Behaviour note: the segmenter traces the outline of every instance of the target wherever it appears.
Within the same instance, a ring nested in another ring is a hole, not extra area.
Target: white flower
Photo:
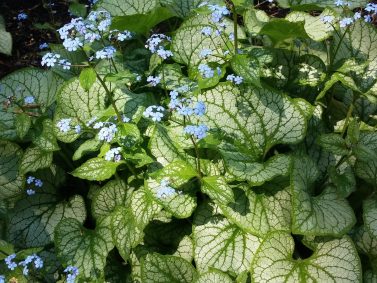
[[[153,105],[148,107],[147,107],[143,114],[144,117],[152,119],[152,121],[157,122],[161,121],[162,117],[163,119],[163,113],[161,113],[165,110],[164,107],[155,105]]]
[[[115,147],[117,148],[113,148],[108,151],[105,155],[105,160],[110,161],[116,161],[114,162],[120,161],[121,157],[122,156],[118,153],[120,153],[121,147]]]
[[[61,132],[65,133],[69,131],[71,129],[70,124],[72,119],[71,118],[67,118],[65,119],[61,119],[61,120],[57,122],[56,126],[58,127]]]
[[[153,86],[155,86],[159,84],[161,80],[162,79],[158,76],[154,77],[152,76],[148,76],[147,78],[147,82],[148,82]]]
[[[347,17],[345,18],[344,18],[341,20],[340,20],[339,24],[341,28],[347,27],[348,26],[352,24],[354,20],[352,19],[354,18]]]
[[[103,140],[107,142],[111,142],[114,137],[116,132],[117,132],[117,129],[115,124],[111,124],[110,126],[101,128],[101,129],[98,134],[98,136],[99,140]]]

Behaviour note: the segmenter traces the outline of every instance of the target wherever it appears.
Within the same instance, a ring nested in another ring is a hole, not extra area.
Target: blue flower
[[[54,67],[58,60],[59,60],[60,56],[59,54],[49,53],[51,52],[47,53],[42,57],[41,65],[44,66],[46,65],[48,67]]]
[[[23,13],[19,13],[17,17],[17,19],[20,21],[25,20],[29,17],[28,16],[27,14],[22,12]]]
[[[153,119],[152,120],[152,121],[157,122],[161,121],[162,117],[163,119],[163,113],[161,112],[165,111],[164,107],[155,105],[153,105],[148,107],[147,107],[145,111],[143,113],[144,117]]]
[[[207,132],[209,129],[206,125],[202,124],[197,126],[195,125],[189,125],[184,128],[184,132],[187,134],[192,135],[196,138],[198,139],[202,139],[202,138],[206,137],[207,133]]]
[[[149,82],[152,86],[156,86],[160,83],[161,79],[159,76],[154,77],[152,76],[148,76],[147,78],[147,82]]]
[[[14,261],[13,263],[13,259],[17,258],[16,257],[16,254],[12,254],[10,255],[4,259],[4,260],[7,265],[8,269],[13,270],[17,267],[17,265]]]
[[[211,49],[205,49],[201,50],[199,55],[201,58],[205,58],[207,57],[213,53]]]
[[[212,78],[214,75],[214,70],[210,68],[207,64],[200,64],[198,67],[198,69],[200,73],[203,76],[201,77],[208,78]]]
[[[234,74],[229,74],[231,75],[228,75],[226,79],[231,82],[235,83],[237,85],[241,84],[243,81],[243,77],[239,76],[235,76]]]
[[[96,52],[95,57],[98,59],[109,59],[113,58],[116,51],[116,49],[112,46],[108,46],[104,48],[103,49]]]
[[[160,185],[157,189],[156,196],[160,199],[168,198],[174,196],[176,193],[175,189],[168,185],[170,185],[169,179],[165,178],[161,180]]]
[[[4,275],[0,275],[0,283],[5,283],[5,276]]]
[[[35,98],[32,96],[28,96],[24,98],[24,103],[27,104],[31,104],[35,103]]]
[[[111,125],[107,127],[102,127],[98,134],[98,136],[99,140],[103,140],[107,142],[111,142],[114,137],[116,132],[117,132],[117,128],[115,124],[109,123],[107,123]]]
[[[36,187],[42,187],[43,186],[43,182],[39,179],[35,179],[34,183]]]
[[[44,42],[46,43],[42,43],[39,45],[39,49],[41,50],[45,49],[49,47],[48,43]]]
[[[27,189],[26,191],[27,195],[29,195],[30,196],[35,194],[36,193],[35,190],[31,189]]]
[[[197,116],[201,116],[205,114],[206,108],[205,103],[201,101],[198,101],[195,106],[194,111],[194,112]]]
[[[105,155],[105,160],[110,161],[116,161],[114,162],[120,161],[121,157],[121,155],[119,154],[121,150],[121,147],[115,147],[117,148],[113,148],[108,151]]]
[[[346,27],[350,25],[354,22],[353,18],[347,17],[345,18],[342,19],[342,21],[341,19],[339,23],[341,28],[342,28]]]
[[[212,28],[210,27],[204,27],[201,31],[202,34],[206,36],[210,36],[212,33]]]
[[[56,126],[58,127],[60,131],[64,133],[68,132],[71,128],[70,124],[72,119],[71,118],[67,118],[65,119],[61,119],[61,120],[57,122]]]
[[[131,39],[132,37],[132,33],[128,31],[124,31],[117,34],[117,40],[123,42],[125,40]]]
[[[66,279],[67,283],[74,283],[76,278],[77,277],[79,273],[79,269],[77,267],[73,266],[69,266],[63,271],[68,274]]]
[[[29,176],[26,181],[28,185],[29,184],[30,184],[34,182],[35,178],[36,177],[30,176]]]

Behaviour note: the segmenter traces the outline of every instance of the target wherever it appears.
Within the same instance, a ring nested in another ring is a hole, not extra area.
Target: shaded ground
[[[70,17],[68,10],[68,0],[0,0],[0,13],[5,19],[7,31],[12,34],[13,44],[12,56],[7,56],[0,53],[0,78],[6,74],[23,67],[30,66],[40,66],[40,52],[39,45],[45,42],[58,42],[58,38],[55,30],[62,25],[70,21]],[[21,13],[24,13],[29,17],[25,20],[18,20],[17,16]]]

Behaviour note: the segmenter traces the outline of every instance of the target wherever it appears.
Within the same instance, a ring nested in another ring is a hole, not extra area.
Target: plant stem
[[[350,104],[352,105],[350,105],[346,116],[345,123],[342,130],[341,135],[343,137],[348,126],[349,122],[349,120],[351,117],[354,107],[353,103]]]
[[[114,109],[115,110],[118,121],[121,122],[122,120],[120,113],[113,98],[113,94],[108,88],[105,83],[96,71],[96,75],[101,84],[104,88],[109,97],[111,104]]]
[[[238,48],[238,33],[237,24],[238,26],[237,19],[237,15],[235,5],[232,3],[233,22],[234,32],[234,42],[235,54],[237,54]]]
[[[203,176],[201,171],[201,167],[199,151],[196,143],[195,140],[191,134],[190,137],[190,138],[194,146],[196,157],[196,161],[197,169],[199,176],[200,180]]]

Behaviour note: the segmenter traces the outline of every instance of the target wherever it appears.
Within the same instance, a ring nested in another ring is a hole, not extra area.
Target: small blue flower
[[[26,181],[28,185],[29,184],[30,184],[34,182],[35,178],[36,177],[30,176],[29,176]]]
[[[157,189],[157,193],[156,194],[157,198],[161,199],[168,198],[173,196],[177,193],[174,188],[173,189],[170,185],[169,179],[165,178],[161,180],[160,185]]]
[[[98,134],[98,136],[99,140],[103,140],[107,142],[111,142],[114,137],[116,132],[117,132],[117,128],[115,124],[111,123],[107,123],[110,124],[108,127],[102,127]]]
[[[83,42],[78,38],[77,37],[75,38],[68,38],[63,41],[63,45],[67,51],[74,51],[78,50],[78,48],[83,46]]]
[[[173,54],[170,50],[166,50],[161,46],[160,46],[156,53],[163,59],[166,59],[173,56]]]
[[[132,39],[132,33],[128,31],[124,31],[117,34],[117,40],[123,42],[125,40]]]
[[[28,15],[27,14],[22,12],[23,13],[19,13],[17,17],[18,20],[20,21],[28,19]]]
[[[109,161],[113,161],[117,162],[120,161],[121,157],[121,155],[119,154],[121,150],[121,147],[115,147],[117,148],[113,148],[108,151],[105,155],[105,160]]]
[[[24,98],[24,103],[27,104],[31,104],[35,103],[35,98],[32,96],[28,96]]]
[[[202,34],[206,36],[210,36],[212,33],[212,28],[210,27],[204,27],[201,31]]]
[[[200,101],[196,103],[194,110],[194,112],[197,116],[201,116],[205,114],[206,108],[205,103],[201,101]]]
[[[43,182],[39,179],[35,179],[35,182],[34,183],[36,187],[42,187],[43,186]]]
[[[26,191],[27,195],[29,195],[30,196],[35,194],[36,193],[35,190],[31,189],[27,189]]]
[[[46,65],[48,67],[54,67],[55,65],[58,61],[60,57],[60,55],[59,54],[49,53],[51,52],[47,53],[43,56],[41,61],[41,65],[44,66]]]
[[[0,283],[5,283],[5,276],[4,275],[0,275]]]
[[[45,49],[49,47],[48,43],[44,42],[46,43],[42,43],[39,45],[39,49],[41,50]]]
[[[79,269],[77,267],[73,266],[69,266],[63,271],[68,274],[67,275],[66,282],[69,283],[74,283],[76,278],[77,277],[79,273]]]
[[[342,28],[346,27],[350,25],[354,22],[353,18],[347,17],[345,18],[344,18],[341,20],[340,20],[339,24],[341,28]]]
[[[70,70],[71,66],[71,63],[66,59],[63,59],[59,60],[59,65],[65,70]]]
[[[107,46],[101,50],[97,51],[95,55],[96,59],[109,59],[113,58],[116,51],[116,49],[112,46]]]
[[[17,258],[16,257],[16,254],[12,254],[10,255],[4,259],[4,260],[7,265],[8,269],[13,270],[17,267],[17,265],[14,261],[13,263],[13,259]]]
[[[327,16],[323,16],[322,15],[321,20],[323,23],[327,23],[331,24],[334,20],[334,17],[330,15],[325,15]]]
[[[149,82],[152,86],[156,86],[160,83],[161,79],[159,76],[154,77],[152,76],[148,76],[147,78],[147,82]]]
[[[200,73],[203,76],[201,77],[208,78],[212,78],[214,75],[214,70],[211,68],[206,64],[200,64],[198,67],[198,69]]]
[[[207,57],[213,53],[211,49],[205,49],[201,50],[199,55],[201,58],[205,58]]]
[[[228,75],[226,79],[231,82],[232,82],[237,85],[241,84],[243,82],[243,78],[240,76],[236,76],[233,74],[229,74],[231,75]]]
[[[72,119],[71,118],[67,118],[65,119],[61,119],[61,120],[57,122],[56,126],[58,127],[60,131],[64,133],[68,132],[71,128],[70,124]]]
[[[154,105],[147,107],[145,111],[143,113],[144,117],[152,119],[152,121],[157,122],[161,121],[162,117],[163,119],[163,113],[161,112],[165,111],[164,107],[155,105]]]
[[[75,127],[75,131],[78,135],[81,131],[81,126],[80,125],[76,125]]]
[[[192,135],[196,138],[198,139],[202,139],[202,138],[206,137],[207,133],[207,132],[209,129],[206,125],[202,124],[197,126],[195,125],[189,125],[184,128],[184,132],[187,134]]]

